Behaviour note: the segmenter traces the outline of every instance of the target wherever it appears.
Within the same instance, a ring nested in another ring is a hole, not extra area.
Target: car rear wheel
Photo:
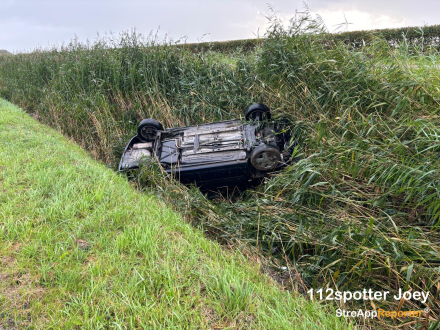
[[[163,131],[164,129],[162,125],[157,120],[151,119],[145,119],[140,122],[140,123],[138,127],[138,137],[145,141],[152,141],[156,138],[157,131]]]
[[[277,147],[261,144],[252,151],[250,158],[252,166],[258,170],[263,171],[269,171],[275,169],[281,160],[281,155]]]
[[[256,103],[252,105],[246,110],[245,116],[246,120],[251,121],[251,120],[256,121],[261,121],[270,120],[271,118],[270,110],[266,105],[258,103]]]

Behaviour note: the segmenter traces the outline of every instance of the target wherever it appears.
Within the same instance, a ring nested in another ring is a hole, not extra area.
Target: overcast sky
[[[142,0],[0,0],[0,48],[13,52],[31,50],[38,46],[59,45],[63,42],[68,42],[76,36],[81,40],[94,40],[98,32],[102,34],[111,32],[117,33],[135,28],[139,32],[145,34],[159,29],[161,37],[167,34],[174,40],[187,36],[187,42],[229,40],[251,38],[258,34],[263,35],[268,23],[264,15],[269,13],[268,3],[274,6],[280,17],[287,19],[293,16],[295,10],[303,8],[303,0],[164,0],[158,1]],[[334,30],[347,19],[349,30],[353,30],[417,26],[440,24],[440,0],[310,0],[306,1],[313,12],[321,15],[330,31]]]

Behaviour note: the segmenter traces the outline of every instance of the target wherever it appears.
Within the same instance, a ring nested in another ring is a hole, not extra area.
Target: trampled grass
[[[158,195],[211,236],[224,242],[239,241],[255,247],[275,264],[288,267],[299,280],[292,285],[300,289],[326,286],[347,290],[370,288],[395,292],[400,288],[430,291],[429,307],[434,311],[431,317],[435,320],[440,309],[438,284],[440,261],[439,251],[440,183],[439,165],[440,131],[440,77],[438,67],[440,57],[437,50],[402,42],[394,47],[376,36],[368,47],[354,49],[348,45],[336,42],[323,28],[322,22],[306,13],[297,15],[288,28],[275,19],[261,46],[253,52],[237,52],[225,55],[209,51],[195,54],[183,47],[130,33],[99,40],[92,44],[72,43],[59,50],[42,50],[0,59],[0,94],[18,104],[41,121],[56,128],[79,143],[94,156],[112,167],[116,164],[128,139],[135,134],[137,123],[143,118],[154,118],[171,127],[243,117],[244,109],[253,102],[262,102],[272,107],[274,118],[283,118],[290,123],[300,147],[301,160],[245,194],[209,200],[197,190],[185,188],[150,169],[145,169],[140,177],[144,191]],[[403,307],[417,309],[426,307],[413,301],[405,303]],[[396,309],[397,303],[389,301],[379,306]],[[399,319],[394,324],[403,324],[409,320]],[[418,328],[419,323],[407,326]]]
[[[138,192],[122,177],[93,160],[82,150],[51,129],[39,124],[18,108],[0,99],[0,328],[28,329],[105,329],[109,328],[144,329],[262,328],[271,329],[308,329],[318,326],[323,329],[344,329],[348,327],[329,310],[280,289],[259,271],[258,266],[249,264],[239,252],[226,251],[184,222],[182,218],[154,196]]]

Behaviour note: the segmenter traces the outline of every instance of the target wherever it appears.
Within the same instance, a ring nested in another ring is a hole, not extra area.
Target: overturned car
[[[138,126],[138,135],[133,137],[129,142],[122,155],[119,166],[119,171],[130,171],[139,167],[143,159],[149,159],[156,158],[167,173],[171,174],[184,184],[195,184],[202,190],[208,190],[226,187],[245,187],[253,184],[270,172],[276,171],[289,164],[292,160],[292,155],[295,145],[291,138],[291,134],[284,123],[271,121],[270,109],[263,104],[253,104],[245,112],[245,122],[238,120],[229,120],[195,126],[165,129],[158,121],[151,119],[143,119]]]

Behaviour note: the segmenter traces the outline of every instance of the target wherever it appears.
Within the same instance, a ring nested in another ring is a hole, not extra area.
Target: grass
[[[250,103],[263,102],[272,108],[274,118],[286,120],[294,132],[302,159],[244,194],[234,193],[211,201],[197,190],[183,187],[152,168],[143,169],[138,178],[145,193],[158,196],[211,237],[224,243],[239,242],[255,248],[263,259],[270,259],[274,268],[287,267],[299,280],[292,285],[292,291],[327,286],[344,290],[368,288],[396,293],[399,288],[429,291],[431,299],[428,303],[435,321],[440,310],[438,281],[440,276],[439,235],[440,206],[439,137],[440,76],[438,66],[440,56],[437,50],[408,44],[405,40],[393,46],[376,36],[368,46],[356,49],[336,41],[323,27],[323,22],[306,13],[298,13],[288,26],[272,16],[271,26],[261,45],[251,52],[239,49],[226,55],[210,51],[194,53],[169,41],[163,41],[129,32],[99,40],[92,44],[71,43],[60,49],[37,50],[31,54],[21,54],[0,59],[0,95],[21,106],[39,120],[64,133],[108,166],[114,168],[127,141],[135,134],[137,123],[143,118],[155,118],[170,127],[239,118]],[[375,323],[376,328],[405,324],[408,320],[398,319],[390,323]],[[412,310],[427,307],[410,300],[402,306]],[[395,310],[398,304],[392,300],[376,306]],[[406,328],[419,328],[421,324],[409,324]]]
[[[348,327],[329,310],[288,292],[283,292],[260,272],[256,264],[251,264],[238,252],[226,251],[184,222],[181,217],[154,196],[138,192],[122,177],[93,160],[83,151],[58,133],[39,124],[18,108],[5,101],[0,100],[0,252],[0,326],[8,328],[58,329],[72,328],[91,329],[114,328],[194,329],[209,328],[260,328],[305,329],[317,326],[324,329],[344,328]]]

